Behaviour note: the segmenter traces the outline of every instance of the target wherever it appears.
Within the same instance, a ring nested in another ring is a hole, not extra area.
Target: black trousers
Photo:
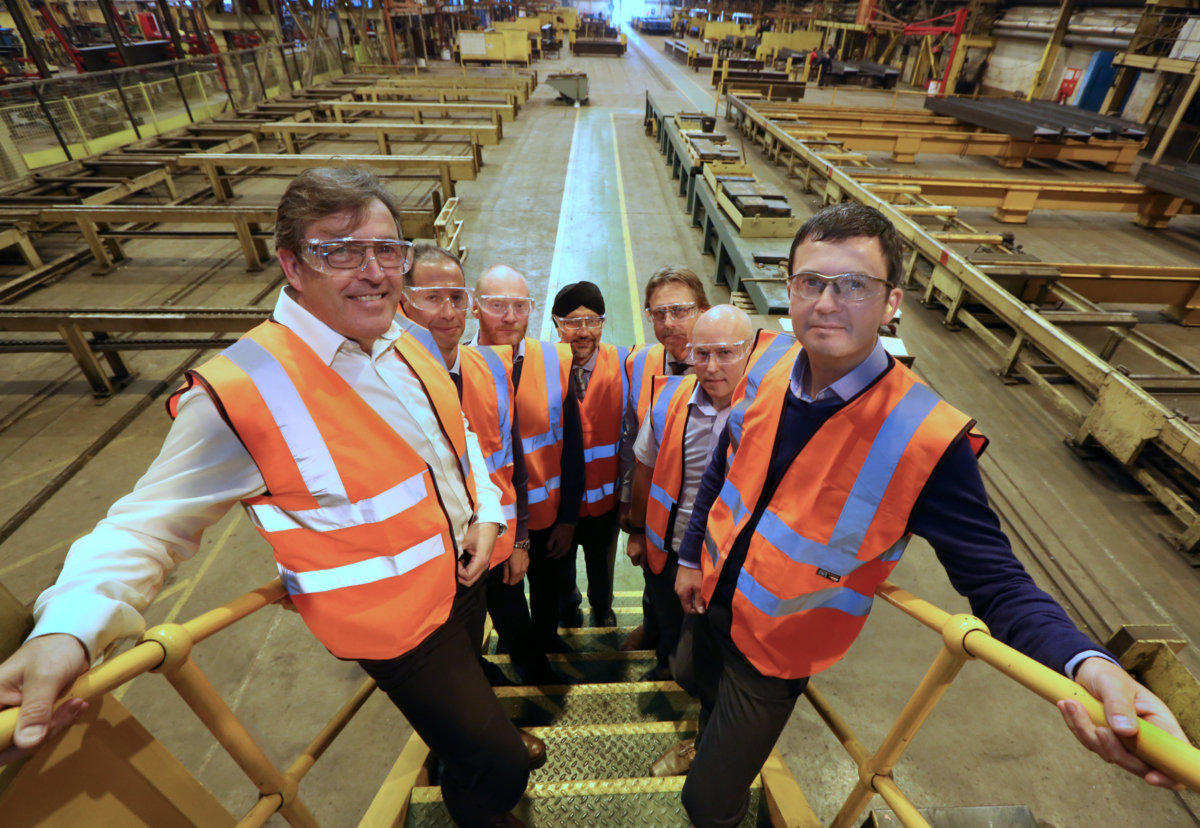
[[[499,640],[506,644],[512,661],[519,669],[529,666],[535,653],[529,609],[525,597],[523,580],[514,585],[504,584],[504,565],[492,566],[481,581],[485,581],[485,601],[479,601],[471,614],[468,627],[470,641],[482,644],[486,616],[490,615]]]
[[[701,734],[697,742],[697,754],[683,786],[682,803],[696,828],[734,828],[748,811],[750,788],[782,732],[808,679],[783,679],[762,675],[737,649],[730,635],[731,610],[727,602],[710,605],[705,615],[688,616],[688,629],[683,636],[692,638],[692,660],[676,667],[685,675],[681,685],[697,694],[702,703]]]
[[[676,575],[679,567],[677,554],[671,551],[661,574],[654,574],[648,564],[643,564],[643,575],[645,583],[643,611],[646,615],[645,600],[649,601],[648,623],[653,617],[653,628],[659,634],[656,646],[657,668],[660,678],[665,680],[674,676],[678,647],[685,617],[681,603],[675,591]],[[651,624],[647,623],[648,631]]]
[[[587,595],[592,612],[600,622],[612,612],[615,560],[619,530],[617,519],[618,511],[615,507],[610,511],[598,516],[581,516],[575,530],[574,539],[576,548],[570,555],[573,559],[582,546],[587,578]]]
[[[478,660],[479,645],[469,637],[468,624],[484,602],[484,578],[469,588],[459,587],[450,619],[413,650],[399,658],[382,661],[360,660],[361,666],[393,701],[418,734],[443,762],[441,789],[447,809],[459,828],[484,828],[495,817],[515,808],[529,783],[529,756],[518,732],[503,709],[482,672]]]
[[[537,652],[544,654],[553,650],[557,637],[559,610],[559,595],[565,571],[570,569],[570,553],[556,559],[547,558],[547,544],[554,526],[548,528],[529,531],[530,551],[530,561],[527,576],[529,583],[529,605],[532,629],[533,646]]]

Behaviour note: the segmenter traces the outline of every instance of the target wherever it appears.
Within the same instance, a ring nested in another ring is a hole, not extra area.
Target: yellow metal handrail
[[[56,707],[71,699],[93,700],[146,672],[161,672],[192,710],[263,795],[239,823],[237,828],[260,828],[278,811],[294,828],[320,828],[317,821],[298,797],[298,784],[376,689],[375,681],[368,678],[285,771],[279,772],[190,656],[192,646],[286,596],[286,592],[279,578],[183,624],[163,624],[146,631],[140,644],[83,674],[57,702]],[[0,710],[0,752],[11,745],[20,708]]]
[[[993,638],[982,621],[967,614],[952,615],[885,580],[875,591],[878,596],[941,635],[944,645],[876,752],[872,755],[811,681],[804,690],[806,697],[858,767],[859,779],[829,828],[852,828],[875,794],[881,795],[905,828],[930,828],[891,777],[894,766],[966,661],[977,659],[993,667],[1051,703],[1071,699],[1083,705],[1095,725],[1106,725],[1102,704],[1078,684]],[[1200,793],[1200,750],[1180,741],[1149,722],[1140,719],[1133,751],[1139,758]]]

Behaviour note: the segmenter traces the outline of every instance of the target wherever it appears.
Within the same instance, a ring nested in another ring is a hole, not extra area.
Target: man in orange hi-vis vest
[[[479,602],[494,543],[506,526],[498,494],[445,369],[394,322],[404,273],[411,263],[411,245],[400,236],[400,206],[379,178],[367,169],[341,168],[306,170],[290,183],[279,205],[275,233],[279,261],[287,280],[269,320],[189,374],[186,385],[169,400],[174,423],[159,456],[131,494],[119,500],[96,530],[73,544],[57,584],[38,597],[32,638],[0,667],[0,705],[21,705],[14,743],[27,750],[77,715],[83,706],[72,700],[50,715],[53,700],[115,640],[139,635],[145,627],[140,614],[151,603],[175,562],[195,555],[203,532],[239,503],[272,550],[289,597],[311,631],[336,657],[360,663],[444,764],[440,787],[448,811],[462,828],[522,825],[511,813],[527,786],[531,755],[485,679],[465,626]]]
[[[491,266],[477,280],[474,313],[480,328],[471,345],[507,346],[513,349],[513,380],[528,475],[530,562],[528,573],[530,610],[536,645],[541,653],[568,651],[568,645],[558,635],[559,587],[579,517],[585,482],[585,466],[582,430],[569,347],[540,341],[526,336],[529,318],[536,305],[523,275],[506,265]]]
[[[552,317],[561,341],[571,347],[574,388],[579,399],[586,465],[586,485],[574,542],[582,547],[587,577],[587,592],[593,618],[590,626],[613,627],[617,625],[612,610],[612,591],[617,535],[618,455],[628,397],[627,363],[630,353],[629,348],[601,342],[606,316],[604,298],[598,286],[589,281],[581,281],[563,287],[556,296],[552,308]],[[573,551],[564,572],[569,578],[560,585],[560,616],[562,597],[574,595],[576,602],[571,608],[573,613],[580,597],[575,582],[577,552]]]
[[[771,347],[747,370],[741,399],[733,408],[703,479],[679,554],[676,590],[685,612],[697,616],[693,646],[696,686],[702,702],[701,732],[681,798],[696,828],[733,828],[747,811],[751,783],[768,757],[809,677],[840,661],[863,627],[878,585],[896,567],[912,534],[928,540],[955,586],[998,639],[1072,678],[1104,703],[1108,727],[1094,727],[1080,704],[1067,700],[1058,705],[1071,730],[1085,746],[1155,785],[1178,787],[1170,778],[1138,761],[1113,735],[1135,735],[1139,715],[1184,740],[1171,712],[1075,626],[1056,602],[1037,587],[1015,557],[988,500],[975,458],[987,444],[972,420],[943,401],[913,373],[885,353],[877,329],[892,320],[900,303],[901,241],[890,221],[875,209],[848,203],[821,210],[800,228],[789,257],[790,316],[799,342],[786,349]]]

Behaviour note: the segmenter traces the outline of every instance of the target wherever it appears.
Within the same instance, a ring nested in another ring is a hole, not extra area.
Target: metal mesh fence
[[[330,39],[308,43],[277,45],[174,62],[13,85],[0,91],[0,180],[15,180],[35,169],[104,152],[118,146],[183,127],[189,123],[253,106],[267,99],[289,94],[298,87],[344,75],[344,65],[338,41]]]

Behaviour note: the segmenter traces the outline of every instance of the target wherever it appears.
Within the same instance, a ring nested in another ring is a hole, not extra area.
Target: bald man
[[[657,664],[642,680],[669,680],[675,678],[674,662],[685,615],[674,588],[678,563],[677,549],[692,512],[692,505],[719,433],[724,428],[737,386],[745,371],[756,338],[747,313],[730,305],[719,305],[703,313],[694,324],[687,360],[694,368],[694,375],[655,378],[651,402],[637,435],[630,525],[642,531],[630,534],[627,551],[633,565],[642,567],[651,606],[661,636],[656,649]]]
[[[570,345],[542,342],[526,336],[529,319],[536,307],[523,274],[506,265],[495,265],[485,270],[477,282],[474,314],[480,326],[472,345],[508,346],[514,349],[513,385],[528,476],[530,610],[535,648],[541,653],[569,651],[568,645],[558,635],[559,580],[573,548],[573,538],[585,489],[585,454],[579,406],[572,373],[573,357]]]

